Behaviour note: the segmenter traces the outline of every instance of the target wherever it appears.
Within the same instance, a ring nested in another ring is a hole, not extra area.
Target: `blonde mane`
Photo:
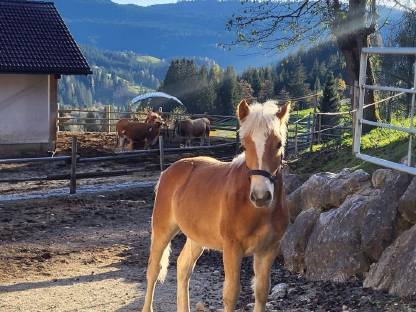
[[[239,131],[240,137],[242,141],[247,136],[251,136],[255,142],[263,142],[268,135],[273,131],[281,138],[282,146],[283,150],[286,143],[287,131],[287,120],[282,121],[277,117],[277,113],[281,110],[277,104],[277,101],[270,100],[262,104],[257,102],[250,105],[250,111],[248,115],[241,124]],[[237,166],[241,165],[245,160],[245,154],[243,153],[233,159],[232,163]]]

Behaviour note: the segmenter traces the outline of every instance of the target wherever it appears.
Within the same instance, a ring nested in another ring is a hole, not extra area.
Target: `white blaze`
[[[258,168],[250,168],[252,169],[256,169],[269,171],[271,169],[265,167],[263,163],[263,159],[265,151],[265,146],[268,135],[273,131],[278,131],[280,124],[276,115],[279,110],[275,102],[269,101],[263,104],[256,103],[250,106],[250,112],[242,124],[240,130],[240,136],[244,138],[245,137],[250,136],[255,145],[257,159],[258,161]],[[262,198],[268,190],[272,195],[272,199],[274,196],[274,186],[268,178],[256,175],[251,178],[251,192],[255,192],[256,196]]]

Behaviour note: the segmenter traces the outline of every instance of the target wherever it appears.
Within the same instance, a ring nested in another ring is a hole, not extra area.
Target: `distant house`
[[[91,69],[76,43],[71,35],[53,3],[40,1],[8,0],[0,0],[0,155],[22,154],[26,152],[35,153],[43,153],[54,150],[56,141],[57,105],[58,80],[61,75],[87,75],[91,73]]]

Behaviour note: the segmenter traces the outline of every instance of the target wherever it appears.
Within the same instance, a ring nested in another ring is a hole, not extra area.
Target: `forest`
[[[323,94],[325,87],[334,89],[330,92],[341,98],[348,98],[349,89],[345,82],[346,78],[346,67],[344,58],[333,43],[329,42],[306,50],[300,49],[297,53],[289,55],[276,64],[264,67],[250,67],[239,74],[232,66],[222,68],[209,58],[179,58],[168,61],[148,56],[141,56],[132,52],[119,52],[105,51],[90,47],[83,47],[83,51],[92,66],[94,74],[87,77],[65,76],[61,78],[59,99],[61,104],[76,107],[87,107],[108,104],[121,108],[126,108],[134,96],[153,90],[160,90],[177,97],[184,103],[187,110],[192,113],[232,114],[236,103],[242,98],[255,99],[261,102],[270,99],[296,98],[315,93]],[[398,64],[387,58],[373,60],[376,70],[376,78],[385,84],[398,83],[408,85],[412,83],[412,60],[403,58]],[[401,28],[388,39],[388,46],[415,46],[415,19],[408,13]],[[297,101],[297,109],[309,108],[312,99]],[[338,110],[338,104],[321,107],[331,107],[330,111]],[[145,105],[160,105],[161,101],[154,101]],[[171,102],[166,107],[169,111]]]

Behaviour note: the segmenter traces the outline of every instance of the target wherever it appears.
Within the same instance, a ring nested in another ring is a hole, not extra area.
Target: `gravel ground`
[[[0,202],[0,311],[137,311],[142,305],[145,286],[145,272],[148,254],[150,221],[153,194],[151,189],[140,189],[136,188],[117,192],[45,199],[8,202]],[[269,297],[268,311],[416,311],[416,298],[400,299],[381,292],[363,288],[360,279],[340,284],[307,281],[300,276],[284,270],[281,260],[275,262],[272,272],[272,287],[280,283],[279,290]],[[221,308],[221,296],[223,276],[221,253],[208,251],[199,259],[191,281],[191,304],[194,309],[198,302],[202,302],[206,310],[215,311]],[[163,285],[158,285],[155,300],[155,311],[175,312],[175,260],[185,239],[179,235],[173,242],[173,254],[167,280]],[[251,258],[246,258],[242,267],[242,291],[238,305],[239,311],[251,311],[253,301],[250,281],[253,276]]]

